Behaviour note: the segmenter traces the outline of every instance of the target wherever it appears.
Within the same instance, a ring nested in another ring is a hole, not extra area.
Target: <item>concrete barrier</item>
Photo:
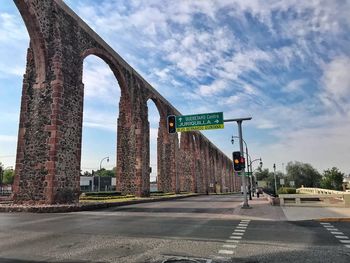
[[[342,194],[279,194],[280,205],[283,206],[289,205],[292,206],[323,206],[346,207],[350,207],[350,194],[342,192]]]

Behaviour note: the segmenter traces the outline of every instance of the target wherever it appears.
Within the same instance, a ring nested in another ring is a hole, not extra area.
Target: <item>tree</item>
[[[0,184],[4,183],[3,182],[3,171],[4,173],[3,166],[3,165],[0,161]]]
[[[344,177],[344,173],[342,173],[335,167],[331,168],[333,169],[328,169],[323,172],[323,177],[321,183],[321,188],[327,189],[338,190],[342,190],[342,186]]]
[[[116,167],[115,167],[111,170],[107,170],[103,168],[97,171],[96,170],[96,175],[99,176],[104,176],[115,177],[115,173]]]
[[[294,181],[297,188],[302,186],[307,187],[319,187],[320,185],[321,178],[322,178],[320,173],[314,168],[309,164],[305,163],[297,162],[289,162],[286,167],[287,176],[287,180],[290,181]]]
[[[267,189],[271,192],[274,192],[275,190],[275,178],[274,173],[269,171],[269,169],[263,169],[263,170],[259,167],[255,173],[256,177],[258,181],[265,181],[267,185]],[[280,185],[280,178],[283,178],[283,174],[280,172],[276,172],[276,180],[277,186],[279,189]]]
[[[4,169],[3,176],[3,184],[13,184],[14,178],[14,176],[15,174],[13,169],[6,169],[5,171]]]

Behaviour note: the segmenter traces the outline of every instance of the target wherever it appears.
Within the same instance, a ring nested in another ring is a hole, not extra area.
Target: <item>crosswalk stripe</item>
[[[350,244],[350,240],[338,240],[342,243],[346,243]]]
[[[230,250],[219,250],[219,252],[217,253],[222,254],[233,254],[234,252]]]
[[[236,248],[237,246],[238,245],[224,244],[223,247],[226,248]]]
[[[336,236],[338,235],[334,236],[339,239],[349,239],[349,237],[345,236]]]
[[[226,240],[226,242],[231,243],[239,243],[239,240]]]
[[[331,232],[332,234],[337,235],[344,235],[344,233],[342,232]]]

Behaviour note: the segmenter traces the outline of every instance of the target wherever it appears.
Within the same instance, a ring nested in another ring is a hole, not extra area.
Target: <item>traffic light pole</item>
[[[240,144],[240,148],[241,156],[244,156],[243,147],[243,141],[242,126],[242,122],[245,120],[250,120],[253,118],[251,117],[247,118],[232,119],[224,120],[224,122],[229,122],[236,121],[238,125],[238,133]],[[243,195],[244,195],[242,208],[249,208],[247,193],[247,185],[245,173],[245,169],[244,169],[241,171],[242,175],[242,179]]]
[[[243,193],[244,196],[242,208],[248,208],[249,206],[248,202],[247,189],[247,185],[245,173],[245,168],[241,170],[242,175],[242,179]],[[238,127],[238,135],[240,139],[239,138],[240,144],[240,148],[241,156],[244,156],[243,149],[242,131],[242,121],[240,120],[241,121],[237,121]]]

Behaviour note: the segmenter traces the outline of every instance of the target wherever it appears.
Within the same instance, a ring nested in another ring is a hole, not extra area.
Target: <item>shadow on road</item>
[[[232,208],[195,208],[181,207],[171,208],[167,207],[163,208],[147,207],[115,207],[117,208],[109,209],[109,211],[135,212],[156,213],[199,213],[220,214],[232,214],[234,209]]]
[[[0,262],[3,263],[108,263],[104,261],[87,261],[83,260],[65,261],[67,260],[61,261],[38,261],[28,260],[5,258],[1,258],[0,256]]]

